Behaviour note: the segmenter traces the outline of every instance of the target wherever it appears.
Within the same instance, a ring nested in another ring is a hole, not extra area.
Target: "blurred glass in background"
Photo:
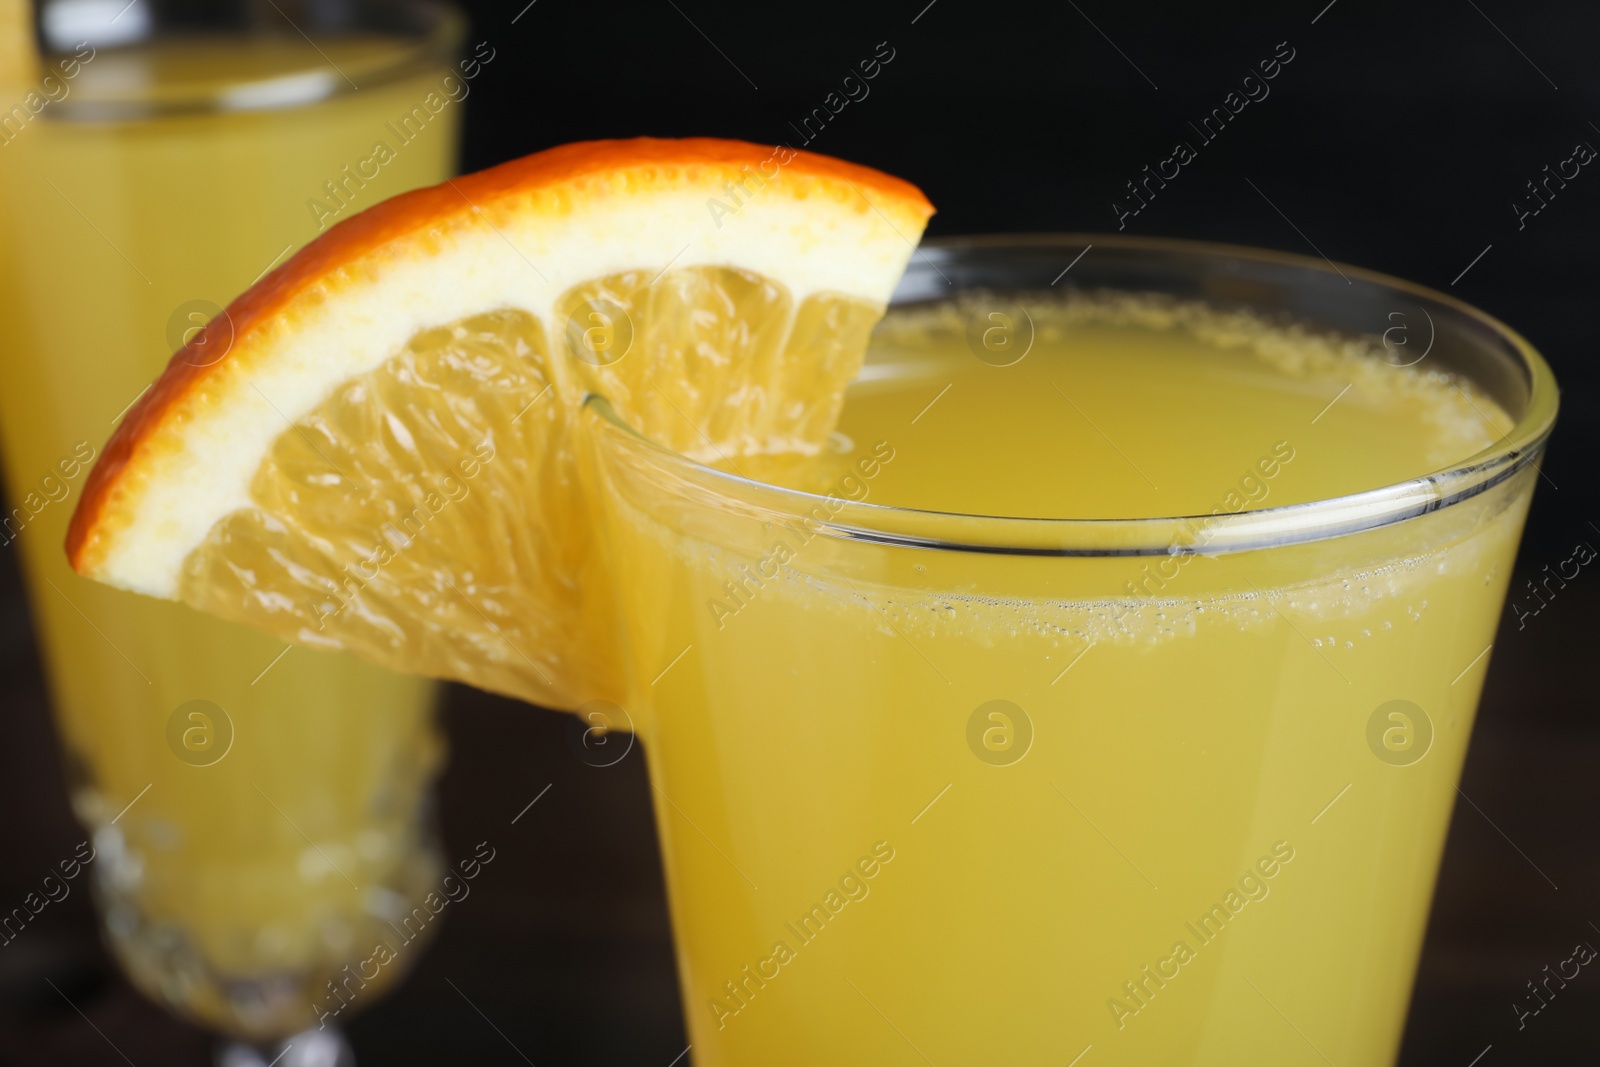
[[[65,564],[61,541],[91,465],[113,427],[171,356],[231,299],[337,220],[409,188],[438,183],[453,171],[462,105],[485,56],[459,60],[462,19],[439,4],[366,2],[162,4],[153,0],[56,0],[39,5],[0,0],[0,433],[7,492],[0,551],[19,552],[65,749],[72,802],[93,843],[91,870],[110,944],[138,987],[185,1017],[266,1048],[295,1032],[348,1019],[408,969],[425,924],[408,920],[440,875],[428,790],[444,754],[432,720],[432,687],[335,654],[296,649],[189,610],[78,579]],[[217,344],[184,357],[209,363],[225,354],[227,331]],[[374,963],[378,943],[391,945],[393,958]]]

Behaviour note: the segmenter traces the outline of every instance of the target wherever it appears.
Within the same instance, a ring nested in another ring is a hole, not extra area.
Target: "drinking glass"
[[[1500,442],[1447,468],[1335,499],[1204,517],[1041,519],[930,513],[775,487],[696,464],[633,433],[596,397],[588,402],[609,554],[618,573],[633,719],[649,763],[693,1054],[698,1064],[1157,1064],[1384,1064],[1395,1058],[1455,791],[1518,540],[1557,405],[1546,363],[1513,331],[1449,296],[1384,276],[1295,256],[1203,244],[1094,235],[937,241],[914,258],[895,303],[915,308],[965,294],[980,307],[1026,308],[1091,241],[1067,285],[1192,300],[1370,344],[1402,313],[1434,330],[1427,368],[1470,378],[1517,423]]]
[[[292,649],[247,629],[76,577],[59,546],[98,443],[183,342],[230,299],[340,217],[407,189],[444,180],[453,170],[459,117],[471,75],[455,65],[463,24],[450,8],[418,3],[132,5],[57,0],[40,8],[41,67],[7,88],[0,124],[0,428],[11,507],[0,524],[1,551],[19,552],[66,757],[72,806],[91,836],[92,873],[109,944],[135,985],[162,1004],[200,1024],[275,1050],[275,1042],[312,1027],[326,1053],[333,1026],[372,1001],[416,960],[418,931],[400,932],[441,874],[428,789],[443,756],[427,681],[398,677],[340,654]],[[371,973],[375,944],[394,944],[395,958]]]

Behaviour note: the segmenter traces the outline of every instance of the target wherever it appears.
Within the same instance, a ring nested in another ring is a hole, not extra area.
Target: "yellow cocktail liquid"
[[[339,656],[294,648],[230,624],[79,578],[67,568],[61,547],[68,519],[100,442],[189,331],[335,218],[451,173],[464,78],[436,69],[381,79],[401,46],[385,40],[283,40],[206,40],[99,53],[41,84],[5,86],[0,118],[0,355],[5,371],[0,410],[9,509],[0,528],[0,551],[20,552],[69,766],[74,808],[92,833],[108,931],[129,973],[150,994],[220,1029],[267,1035],[317,1023],[316,1006],[364,1005],[409,965],[406,951],[374,977],[351,979],[342,967],[368,958],[379,937],[404,945],[403,922],[435,882],[438,862],[423,833],[427,785],[442,755],[430,720],[431,686]],[[84,105],[173,107],[187,100],[214,110],[98,122]],[[362,86],[313,103],[265,110],[214,111],[289,102],[348,76]],[[26,914],[5,918],[4,939],[26,936]]]
[[[1031,348],[1009,367],[976,358],[986,320],[981,305],[890,313],[846,402],[835,455],[816,465],[737,463],[742,473],[823,493],[800,507],[761,488],[699,476],[614,432],[600,439],[613,557],[620,571],[638,721],[652,777],[696,1064],[1376,1065],[1395,1055],[1460,766],[1534,475],[1531,467],[1468,501],[1381,528],[1247,551],[1083,557],[914,547],[840,535],[826,524],[871,525],[844,501],[1038,519],[1225,515],[1379,487],[1447,466],[1502,438],[1511,420],[1479,391],[1421,365],[1392,367],[1377,344],[1337,341],[1189,306],[1106,296],[1029,304]],[[948,534],[995,540],[991,527],[940,520]],[[1198,518],[1174,539],[1205,547],[1211,527]]]

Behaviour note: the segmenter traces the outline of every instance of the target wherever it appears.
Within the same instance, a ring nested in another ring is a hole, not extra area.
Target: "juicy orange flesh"
[[[881,307],[837,294],[817,294],[796,305],[783,285],[731,268],[693,267],[667,273],[631,272],[573,288],[556,305],[562,329],[553,331],[528,312],[503,309],[423,332],[382,366],[348,381],[276,440],[250,485],[253,504],[220,520],[186,561],[179,598],[198,609],[263,629],[287,641],[348,651],[400,671],[454,679],[549,706],[570,708],[593,698],[618,699],[616,628],[607,576],[596,549],[573,436],[583,390],[599,391],[637,430],[708,462],[818,451],[833,428],[845,385],[854,377]],[[565,359],[566,375],[550,364]]]
[[[807,299],[797,310],[785,286],[753,273],[722,268],[675,271],[653,282],[648,271],[613,275],[570,290],[556,305],[557,316],[583,385],[608,399],[625,421],[674,449],[711,463],[727,456],[815,452],[836,424],[845,387],[858,371],[872,329],[884,309],[838,296]]]

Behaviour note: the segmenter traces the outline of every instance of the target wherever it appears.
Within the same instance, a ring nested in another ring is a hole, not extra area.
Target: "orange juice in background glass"
[[[193,331],[238,292],[336,219],[407,189],[438,182],[452,173],[463,104],[492,47],[459,61],[461,22],[451,10],[429,4],[213,5],[200,24],[167,24],[152,6],[54,2],[39,11],[44,53],[35,69],[8,63],[0,106],[0,431],[8,496],[0,550],[19,553],[67,759],[72,802],[95,847],[94,872],[110,942],[136,985],[172,1009],[227,1034],[272,1039],[362,1008],[411,963],[406,951],[371,980],[329,985],[404,919],[438,879],[427,792],[443,752],[431,719],[432,683],[396,676],[338,654],[295,649],[228,623],[78,579],[62,561],[60,545],[85,472],[112,425]]]

